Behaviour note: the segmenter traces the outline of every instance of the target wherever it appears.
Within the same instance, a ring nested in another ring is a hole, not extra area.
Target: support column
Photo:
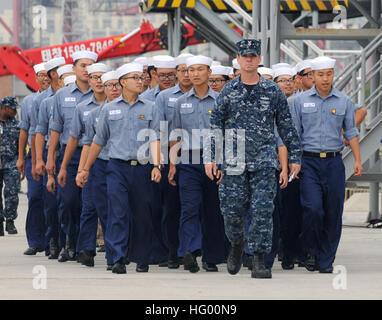
[[[259,25],[261,6],[261,0],[253,0],[252,15],[252,38],[257,39],[259,39]]]
[[[270,62],[269,66],[280,62],[280,6],[280,0],[270,0]]]
[[[173,52],[172,56],[176,57],[177,56],[180,54],[181,48],[180,50],[181,40],[181,8],[177,8],[176,10],[175,8],[174,23],[174,38],[173,40],[174,44],[173,48]]]
[[[170,56],[173,56],[174,54],[174,21],[173,19],[174,15],[172,12],[168,12],[167,14],[168,20],[168,27],[167,31],[168,41],[168,52]]]
[[[262,0],[261,3],[261,53],[263,57],[263,61],[265,66],[270,66],[270,60],[268,44],[268,18],[270,14],[269,5],[269,0]]]

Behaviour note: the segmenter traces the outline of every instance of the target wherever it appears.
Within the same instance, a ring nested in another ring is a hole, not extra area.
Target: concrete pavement
[[[135,264],[127,265],[127,275],[116,275],[106,270],[106,264],[103,253],[98,253],[94,268],[89,268],[74,262],[59,263],[55,260],[48,260],[42,252],[34,256],[26,256],[22,253],[27,247],[25,232],[25,222],[27,206],[26,194],[20,194],[19,216],[15,223],[19,233],[13,236],[6,233],[5,237],[0,237],[0,299],[140,299],[148,300],[152,299],[169,300],[183,299],[187,300],[254,299],[382,299],[382,230],[353,226],[361,225],[367,214],[362,207],[353,212],[347,205],[344,218],[351,227],[344,227],[342,238],[335,263],[338,274],[323,274],[308,272],[304,267],[288,271],[283,270],[277,260],[273,269],[273,279],[262,280],[251,279],[249,270],[242,268],[239,274],[232,276],[227,273],[225,265],[219,265],[219,273],[207,273],[203,270],[194,275],[182,269],[172,270],[151,265],[149,273],[135,273]],[[46,270],[46,283],[43,279]],[[357,203],[367,200],[361,198]],[[25,191],[25,182],[22,187]],[[41,288],[46,284],[46,289]]]

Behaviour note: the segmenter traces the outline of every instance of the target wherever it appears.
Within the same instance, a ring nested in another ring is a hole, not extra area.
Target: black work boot
[[[49,248],[50,254],[48,258],[49,259],[58,259],[59,253],[58,242],[56,238],[51,238],[50,241]]]
[[[67,250],[68,254],[68,259],[71,261],[76,261],[76,243],[74,239],[71,239],[69,238]]]
[[[232,245],[227,259],[227,269],[229,273],[233,275],[237,274],[240,270],[241,269],[243,252],[245,247],[246,243],[244,240],[241,244]]]
[[[66,238],[65,247],[61,249],[58,259],[58,262],[65,262],[69,260],[69,256],[68,251],[70,245],[70,241],[68,236],[66,236]]]
[[[200,269],[197,262],[196,258],[196,254],[195,252],[191,253],[192,252],[187,252],[184,257],[183,261],[184,265],[184,269],[190,271],[188,272],[194,273],[198,272]]]
[[[290,270],[294,269],[294,259],[291,258],[286,255],[284,255],[282,259],[282,261],[281,265],[284,270]]]
[[[15,229],[14,221],[12,220],[7,220],[6,222],[6,226],[5,230],[9,233],[7,234],[16,234],[18,233],[16,227]]]
[[[167,265],[169,269],[176,269],[180,267],[178,256],[176,251],[170,251],[169,254],[168,259],[168,263]]]
[[[272,278],[272,274],[270,269],[265,268],[264,261],[264,253],[254,253],[253,260],[252,270],[251,277],[254,278]]]
[[[317,270],[316,263],[316,257],[313,255],[309,254],[308,253],[304,262],[305,268],[309,271],[313,272],[313,271]]]
[[[4,225],[3,221],[0,221],[0,236],[4,236]]]
[[[80,262],[84,265],[90,267],[94,267],[94,252],[86,250],[81,250],[78,257]]]

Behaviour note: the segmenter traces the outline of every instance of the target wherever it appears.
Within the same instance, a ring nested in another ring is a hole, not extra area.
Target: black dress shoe
[[[81,263],[82,264],[89,267],[94,267],[94,253],[90,251],[85,250],[81,250],[78,255],[78,258]]]
[[[29,247],[25,252],[24,250],[24,255],[35,255],[39,252],[41,252],[45,250],[40,248],[34,247]]]
[[[58,242],[56,238],[51,238],[50,241],[49,248],[50,254],[48,258],[49,259],[57,259],[59,255],[59,253]]]
[[[282,261],[281,265],[284,270],[290,270],[294,269],[294,260],[285,255],[282,259]]]
[[[197,262],[196,257],[193,253],[189,252],[187,252],[184,257],[183,260],[184,265],[184,269],[190,271],[188,272],[194,273],[198,272],[200,269]]]
[[[244,240],[241,244],[232,245],[227,259],[227,269],[229,273],[233,275],[237,274],[240,270],[242,265],[242,258],[244,249],[246,244]]]
[[[102,245],[98,247],[100,248],[97,249],[97,252],[105,252],[106,250],[105,251],[105,247],[106,246]]]
[[[167,265],[169,269],[175,269],[179,268],[180,264],[179,265],[179,260],[176,252],[171,253],[171,251],[168,258],[168,261]]]
[[[309,271],[313,272],[313,271],[317,270],[316,265],[316,259],[314,255],[308,254],[304,262],[305,268]]]
[[[68,257],[67,250],[64,248],[62,248],[59,254],[58,258],[58,262],[65,262],[69,260]]]
[[[264,253],[254,253],[253,260],[252,270],[251,277],[254,278],[260,278],[264,279],[268,278],[272,278],[272,276],[271,269],[265,268],[264,259]]]
[[[168,261],[162,261],[164,262],[160,262],[158,265],[158,267],[168,267]]]
[[[129,265],[130,263],[129,259],[127,257],[125,258],[124,259],[124,263],[125,265]]]
[[[218,272],[218,266],[217,268],[216,264],[203,262],[202,265],[202,267],[205,271],[210,272]]]
[[[16,234],[18,233],[13,220],[8,220],[6,221],[6,225],[5,229],[8,233],[9,234]]]
[[[106,270],[109,271],[111,271],[113,267],[113,265],[107,265],[107,266]]]
[[[4,225],[3,221],[0,221],[0,236],[4,236]]]
[[[118,262],[114,264],[112,268],[112,273],[121,274],[125,274],[126,272],[126,267],[124,263]]]
[[[248,270],[252,270],[253,258],[252,256],[248,256],[247,260],[243,263],[243,267],[247,267]]]
[[[319,273],[333,273],[333,268],[331,267],[327,267],[329,268],[319,269]]]
[[[136,267],[136,272],[148,272],[149,270],[149,265],[147,264],[137,264]]]

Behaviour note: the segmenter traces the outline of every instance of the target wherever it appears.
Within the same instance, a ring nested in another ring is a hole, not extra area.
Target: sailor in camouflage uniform
[[[264,254],[269,253],[272,245],[272,214],[274,207],[273,201],[276,194],[276,187],[275,172],[278,167],[276,141],[274,130],[275,122],[280,136],[288,149],[291,171],[296,177],[300,169],[301,149],[298,135],[292,121],[288,105],[285,96],[277,85],[269,80],[260,77],[256,70],[261,59],[260,52],[260,42],[256,40],[243,40],[237,43],[238,51],[237,60],[241,67],[241,75],[226,85],[216,100],[216,107],[212,113],[210,137],[218,131],[226,130],[221,136],[225,136],[225,143],[226,147],[223,167],[225,174],[220,186],[219,193],[221,204],[221,210],[224,217],[226,234],[232,245],[227,262],[227,269],[230,274],[236,274],[240,270],[245,243],[244,228],[245,216],[251,206],[252,219],[248,234],[248,247],[254,254],[252,277],[257,278],[272,278],[271,270],[264,267]],[[215,139],[206,140],[214,143],[206,143],[204,153],[206,174],[212,179],[217,172],[216,163],[220,162],[222,151],[222,144],[218,142],[215,135]],[[233,149],[229,150],[230,144]]]
[[[20,179],[20,174],[16,166],[16,164],[18,157],[18,139],[20,130],[19,127],[19,122],[15,117],[17,112],[16,109],[19,105],[15,97],[5,97],[1,100],[0,107],[1,107],[0,114],[0,196],[2,193],[3,185],[4,183],[4,193],[5,207],[3,211],[2,200],[0,203],[0,236],[4,235],[3,223],[6,218],[6,231],[10,234],[17,234],[17,230],[14,225],[14,221],[17,217],[17,210],[19,201],[18,194]]]

